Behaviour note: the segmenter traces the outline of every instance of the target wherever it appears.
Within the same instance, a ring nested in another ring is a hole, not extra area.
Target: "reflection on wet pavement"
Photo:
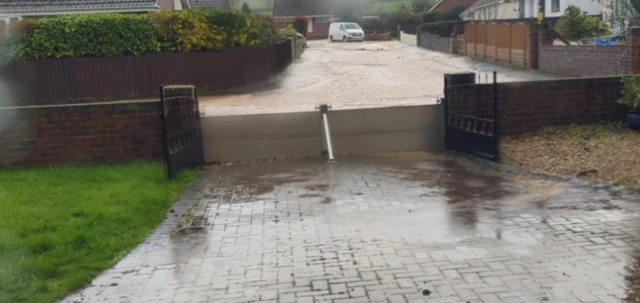
[[[115,267],[94,280],[90,286],[65,301],[153,302],[243,302],[254,301],[295,302],[508,302],[640,302],[640,247],[637,196],[610,190],[602,186],[588,186],[505,173],[492,167],[445,155],[429,155],[420,153],[345,157],[332,164],[320,160],[250,163],[210,167],[201,183],[176,206],[179,213],[199,199],[198,210],[205,219],[191,224],[203,224],[203,231],[170,235],[180,218],[169,217],[158,231]]]

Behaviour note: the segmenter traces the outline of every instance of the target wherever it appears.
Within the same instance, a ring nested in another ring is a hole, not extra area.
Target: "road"
[[[498,71],[498,82],[507,82],[546,79],[550,76],[532,71],[515,69],[486,63],[476,62],[468,58],[421,49],[398,42],[331,43],[323,41],[310,41],[301,59],[293,63],[283,75],[269,83],[242,89],[222,91],[216,96],[202,96],[199,101],[206,114],[210,116],[305,111],[313,110],[316,104],[330,103],[336,109],[428,104],[434,104],[443,94],[443,77],[444,73],[477,72],[481,74],[481,81],[491,81],[490,74],[494,70]]]

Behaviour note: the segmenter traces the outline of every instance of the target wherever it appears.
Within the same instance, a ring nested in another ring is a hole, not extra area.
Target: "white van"
[[[357,23],[345,22],[334,22],[330,24],[329,33],[329,41],[333,42],[337,40],[340,40],[344,42],[351,41],[363,41],[365,36],[365,35],[362,29]]]

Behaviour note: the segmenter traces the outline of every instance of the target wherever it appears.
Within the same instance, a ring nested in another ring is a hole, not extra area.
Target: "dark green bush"
[[[455,27],[458,21],[446,21],[442,22],[428,23],[423,24],[419,27],[420,32],[433,34],[437,34],[441,37],[450,37],[454,32]]]
[[[196,9],[181,11],[165,11],[143,15],[121,14],[94,14],[63,16],[55,18],[47,18],[22,22],[24,30],[12,32],[7,42],[10,49],[9,58],[14,60],[71,57],[137,55],[147,52],[162,51],[181,51],[218,50],[227,48],[268,44],[277,41],[277,32],[272,22],[240,11],[213,9]]]
[[[444,12],[428,12],[423,14],[422,17],[423,23],[430,23],[447,21],[460,20],[460,15],[468,6],[459,6],[448,10]]]
[[[11,59],[34,59],[91,56],[114,56],[131,54],[135,55],[158,50],[157,27],[146,15],[104,14],[97,15],[91,14],[84,14],[39,19],[31,25],[22,39],[13,37],[20,40],[19,46],[9,55]]]
[[[383,24],[381,20],[365,20],[367,21],[362,21],[360,24],[363,30],[366,34],[383,32],[383,28],[384,28]]]

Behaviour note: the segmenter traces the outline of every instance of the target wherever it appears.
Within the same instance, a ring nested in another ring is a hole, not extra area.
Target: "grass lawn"
[[[394,12],[399,11],[403,4],[407,9],[411,10],[411,5],[412,1],[410,0],[394,0],[392,1],[387,1],[376,3],[374,3],[373,8],[373,12]]]
[[[164,167],[158,163],[142,162],[126,165],[62,167],[35,169],[0,169],[0,302],[54,302],[74,290],[90,282],[93,277],[113,265],[150,234],[165,215],[170,206],[181,194],[189,183],[197,177],[198,171],[185,171],[175,181],[165,182]]]

